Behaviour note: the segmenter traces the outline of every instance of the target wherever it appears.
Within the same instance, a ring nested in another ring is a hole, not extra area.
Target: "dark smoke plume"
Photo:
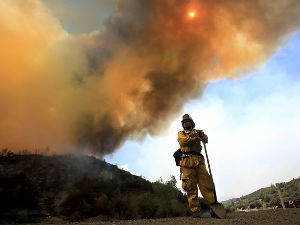
[[[0,5],[0,13],[3,18],[0,22],[1,37],[0,46],[5,50],[0,53],[0,59],[6,65],[0,69],[1,77],[0,103],[3,109],[0,113],[0,141],[3,146],[19,148],[27,148],[49,146],[56,151],[69,151],[92,152],[101,156],[111,153],[120,147],[126,139],[141,139],[148,133],[152,135],[161,133],[164,127],[168,126],[170,120],[179,115],[184,104],[187,100],[201,95],[207,83],[213,80],[240,76],[258,67],[270,57],[287,38],[289,34],[299,28],[299,0],[250,1],[151,0],[122,0],[117,2],[117,13],[106,22],[103,30],[75,36],[67,33],[39,1],[29,0],[25,1],[15,0]],[[196,16],[192,18],[187,15],[192,9]]]

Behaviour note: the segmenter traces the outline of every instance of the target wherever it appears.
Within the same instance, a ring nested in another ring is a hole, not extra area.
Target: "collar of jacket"
[[[193,130],[183,130],[183,132],[185,132],[187,134],[191,132]]]

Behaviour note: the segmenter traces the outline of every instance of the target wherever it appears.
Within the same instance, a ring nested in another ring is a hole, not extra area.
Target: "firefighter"
[[[202,216],[203,212],[201,211],[200,204],[198,200],[198,186],[203,197],[212,205],[216,203],[216,199],[214,195],[214,186],[213,181],[206,168],[205,163],[204,157],[201,153],[202,147],[200,143],[201,140],[207,144],[208,139],[205,133],[201,130],[195,130],[195,124],[192,118],[188,114],[184,114],[181,122],[184,130],[178,133],[178,140],[182,153],[180,163],[180,168],[182,175],[182,187],[187,193],[189,207],[192,213],[192,217],[198,218]]]

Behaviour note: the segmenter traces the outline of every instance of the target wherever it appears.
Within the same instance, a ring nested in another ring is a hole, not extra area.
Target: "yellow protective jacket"
[[[183,167],[189,167],[187,168],[198,166],[201,161],[204,159],[199,156],[193,155],[185,155],[184,152],[194,151],[195,152],[201,152],[202,148],[200,144],[200,139],[196,139],[198,138],[194,135],[192,134],[196,131],[194,129],[192,130],[185,130],[178,132],[178,140],[181,150],[183,153],[182,158],[180,162],[180,165]]]
[[[200,140],[195,137],[191,136],[191,132],[195,131],[195,129],[191,130],[185,130],[178,132],[178,141],[182,152],[194,151],[195,152],[201,152],[202,148],[200,144]]]

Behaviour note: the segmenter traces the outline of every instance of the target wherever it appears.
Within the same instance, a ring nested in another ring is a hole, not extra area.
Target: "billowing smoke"
[[[273,54],[289,35],[299,27],[299,0],[250,1],[152,0],[121,0],[117,3],[117,13],[107,20],[103,30],[79,35],[72,35],[62,28],[59,22],[39,0],[11,0],[0,2],[0,63],[0,146],[18,149],[44,148],[48,146],[55,152],[75,151],[96,153],[101,156],[114,152],[127,139],[140,140],[148,133],[152,135],[163,133],[170,120],[182,113],[181,109],[186,101],[201,94],[206,84],[213,80],[241,76],[258,67]],[[194,18],[187,15],[192,9],[195,13]]]

